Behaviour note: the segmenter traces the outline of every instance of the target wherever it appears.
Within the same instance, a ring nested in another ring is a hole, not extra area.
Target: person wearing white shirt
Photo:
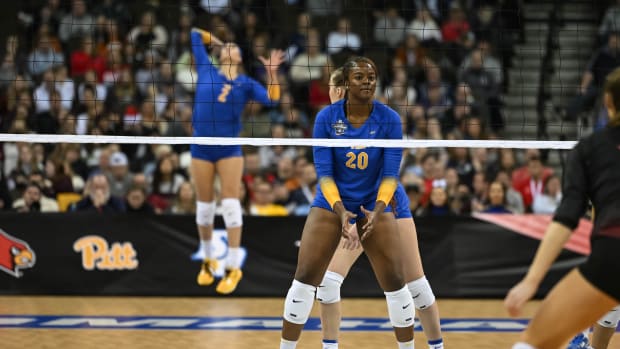
[[[320,40],[318,31],[312,27],[308,32],[306,47],[306,51],[298,55],[293,61],[290,71],[290,77],[294,83],[303,84],[307,84],[312,80],[320,79],[322,75],[322,70],[325,65],[329,63],[329,56],[320,51]]]
[[[358,51],[361,47],[361,40],[359,36],[351,31],[351,26],[350,21],[346,18],[343,17],[338,20],[337,30],[329,33],[327,40],[327,50],[329,54],[336,54],[347,48],[353,51]]]
[[[35,105],[35,112],[40,113],[48,111],[50,108],[50,91],[56,90],[60,93],[61,92],[56,86],[54,79],[54,74],[51,69],[44,72],[41,84],[35,89],[33,97]]]
[[[39,37],[37,46],[30,54],[27,59],[26,66],[29,72],[33,75],[38,76],[48,70],[55,65],[62,64],[65,62],[64,55],[60,52],[56,52],[51,46],[51,39],[45,35]]]
[[[532,212],[539,214],[554,214],[556,210],[562,199],[561,184],[559,176],[552,175],[547,178],[545,184],[544,191],[542,194],[534,196],[532,207]]]
[[[66,66],[62,65],[54,67],[53,71],[54,75],[55,88],[59,91],[61,98],[61,106],[67,110],[71,110],[73,103],[75,95],[75,85],[73,80],[69,78]]]
[[[427,9],[423,8],[418,11],[416,17],[409,25],[406,32],[415,35],[421,42],[433,40],[440,42],[442,41],[442,35],[440,29]]]

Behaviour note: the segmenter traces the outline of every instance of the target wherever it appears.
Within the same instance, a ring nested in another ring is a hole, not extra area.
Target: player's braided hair
[[[357,68],[361,64],[369,64],[373,69],[376,75],[378,76],[379,72],[376,65],[373,60],[366,57],[360,56],[355,56],[348,59],[344,64],[342,68],[343,70],[343,77],[344,81],[348,80],[350,72],[353,68]]]

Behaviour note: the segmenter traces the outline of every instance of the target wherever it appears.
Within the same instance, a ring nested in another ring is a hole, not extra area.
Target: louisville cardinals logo
[[[1,270],[17,278],[21,277],[23,274],[21,270],[34,267],[35,261],[35,253],[26,242],[9,235],[7,233],[0,229],[0,270]]]

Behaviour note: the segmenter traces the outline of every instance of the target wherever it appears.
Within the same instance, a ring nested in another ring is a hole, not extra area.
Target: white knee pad
[[[411,294],[416,308],[419,309],[426,309],[432,305],[435,301],[435,297],[428,281],[425,276],[418,279],[408,283],[407,286]]]
[[[316,296],[318,301],[319,301],[323,304],[331,304],[339,302],[341,299],[340,294],[340,290],[344,277],[337,273],[331,271],[327,271],[319,287],[318,287]]]
[[[213,225],[215,215],[215,211],[216,207],[215,201],[207,202],[197,201],[196,210],[196,223],[200,226],[207,227]]]
[[[620,306],[617,306],[614,308],[598,321],[598,324],[604,327],[609,328],[615,328],[617,327],[619,322],[620,322]]]
[[[306,284],[294,280],[288,292],[285,300],[284,313],[283,315],[284,319],[294,324],[305,324],[309,317],[313,304],[316,292],[316,287]]]
[[[393,327],[403,328],[411,326],[414,324],[415,308],[412,297],[407,287],[406,286],[399,290],[391,292],[384,292],[387,302],[389,318]]]
[[[221,200],[222,210],[222,214],[223,218],[226,228],[234,228],[241,227],[243,222],[242,215],[242,210],[241,205],[239,199],[229,198],[225,198]]]

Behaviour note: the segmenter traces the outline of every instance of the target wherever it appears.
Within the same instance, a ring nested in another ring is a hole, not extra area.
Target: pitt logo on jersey
[[[335,133],[335,135],[339,136],[344,134],[347,128],[347,126],[342,120],[338,120],[336,123],[332,124],[332,128],[334,129]]]

